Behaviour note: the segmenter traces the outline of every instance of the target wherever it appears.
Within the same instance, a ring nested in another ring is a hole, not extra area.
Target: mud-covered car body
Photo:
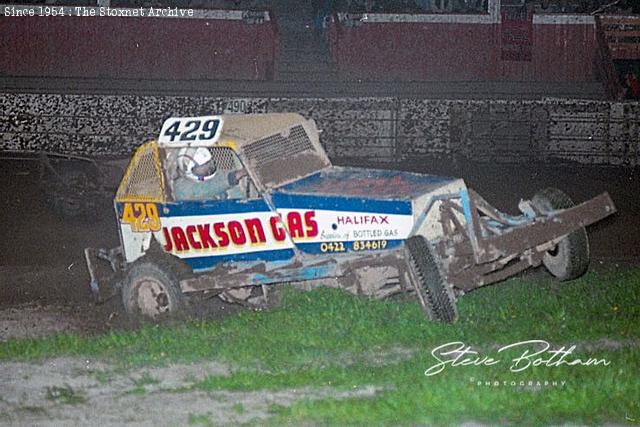
[[[390,170],[379,170],[333,166],[320,145],[315,123],[296,114],[260,114],[168,119],[158,140],[143,144],[133,157],[116,195],[115,204],[122,246],[109,251],[85,250],[94,292],[99,295],[105,286],[96,269],[98,257],[109,260],[123,289],[125,306],[130,312],[138,310],[151,317],[183,305],[170,301],[191,294],[214,294],[235,302],[265,303],[270,285],[281,283],[328,284],[359,294],[381,298],[402,292],[415,293],[431,319],[450,321],[456,318],[455,298],[466,291],[508,277],[530,266],[539,265],[560,242],[616,210],[607,193],[578,206],[558,210],[540,203],[524,201],[519,204],[523,215],[513,216],[498,212],[459,179]],[[181,148],[204,145],[213,151],[220,173],[241,168],[247,175],[242,182],[242,198],[217,197],[205,200],[181,200],[173,192]],[[164,265],[178,266],[158,280],[163,285],[141,290]],[[141,273],[131,272],[137,265],[151,264],[140,268]]]

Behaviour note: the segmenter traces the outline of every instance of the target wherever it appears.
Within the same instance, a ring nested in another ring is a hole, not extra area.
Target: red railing
[[[279,42],[277,28],[269,12],[196,10],[194,16],[189,18],[133,17],[111,17],[45,16],[23,17],[0,16],[0,73],[13,76],[152,79],[268,80],[273,79],[275,60]]]
[[[346,76],[377,80],[427,81],[484,81],[488,80],[577,82],[594,81],[593,60],[596,48],[594,21],[590,15],[563,16],[522,14],[522,22],[506,21],[498,10],[489,14],[467,15],[342,15],[333,17],[329,29],[329,43],[333,59],[339,72]]]
[[[596,33],[598,45],[596,59],[597,72],[599,80],[603,83],[609,99],[616,100],[621,99],[624,95],[623,88],[619,76],[612,59],[608,43],[602,27],[601,16],[596,16]]]

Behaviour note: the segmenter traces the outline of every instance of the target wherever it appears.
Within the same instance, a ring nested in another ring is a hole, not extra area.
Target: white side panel
[[[315,220],[318,226],[318,232],[316,236],[303,239],[295,239],[296,243],[332,242],[343,241],[363,241],[375,239],[394,240],[407,238],[413,226],[413,215],[404,215],[369,212],[360,212],[325,210],[315,210]],[[277,209],[283,218],[287,218],[290,212],[300,211],[296,209]]]
[[[166,249],[167,245],[166,235],[170,238],[170,252],[181,258],[190,258],[217,255],[231,255],[264,251],[288,249],[294,246],[289,236],[285,234],[280,241],[277,236],[283,234],[284,227],[279,220],[272,220],[274,214],[268,211],[213,215],[165,217],[161,218],[162,230],[154,234],[156,238]],[[214,241],[216,246],[205,244],[207,235]],[[186,246],[180,243],[182,239],[186,242]]]
[[[122,244],[124,251],[126,263],[130,263],[133,262],[145,254],[150,246],[152,234],[151,232],[133,232],[130,224],[126,224],[120,223],[120,228]]]

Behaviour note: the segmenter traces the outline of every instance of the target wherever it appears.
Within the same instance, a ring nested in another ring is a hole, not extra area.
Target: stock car
[[[306,290],[323,285],[338,287],[352,293],[379,299],[402,293],[416,298],[431,321],[454,322],[457,317],[456,301],[466,292],[504,279],[540,263],[558,280],[571,280],[585,273],[589,262],[589,244],[585,227],[617,211],[607,192],[576,206],[564,192],[550,187],[519,203],[520,215],[508,215],[494,208],[460,179],[399,171],[333,166],[320,143],[315,122],[293,113],[274,114],[173,117],[164,122],[159,137],[141,145],[132,157],[116,193],[114,205],[119,226],[120,246],[109,249],[84,249],[92,288],[98,301],[120,293],[126,312],[134,318],[158,319],[190,311],[193,301],[212,297],[260,308],[276,298],[276,286],[288,283]],[[199,190],[207,189],[215,175],[235,190],[183,195],[178,185],[186,179]],[[201,153],[208,159],[203,165],[196,162]]]

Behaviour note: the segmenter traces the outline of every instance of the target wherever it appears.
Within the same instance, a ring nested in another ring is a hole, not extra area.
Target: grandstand
[[[357,0],[317,1],[219,0],[141,1],[108,0],[50,1],[15,2],[13,6],[59,8],[65,16],[0,17],[0,35],[5,42],[0,47],[0,78],[6,91],[26,91],[120,93],[218,94],[222,95],[381,96],[390,95],[453,98],[485,97],[512,98],[568,97],[591,99],[623,99],[634,95],[627,82],[628,75],[640,72],[639,18],[629,9],[610,9],[598,3],[503,0]],[[193,11],[189,16],[171,18],[118,16],[77,17],[73,11],[81,6],[90,9],[168,7]]]

